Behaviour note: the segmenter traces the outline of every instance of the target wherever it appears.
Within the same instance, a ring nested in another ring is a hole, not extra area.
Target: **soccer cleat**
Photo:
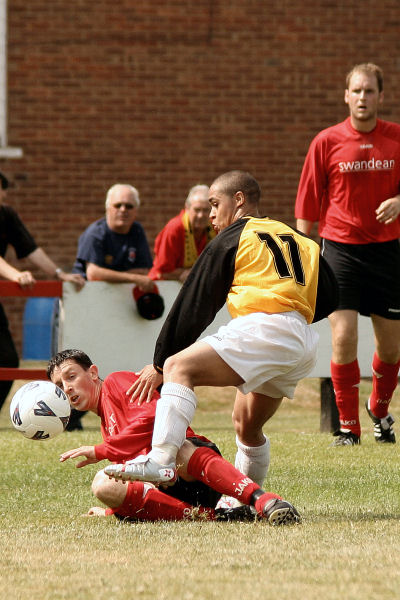
[[[216,520],[221,521],[239,521],[243,522],[254,521],[258,519],[259,517],[256,511],[253,507],[246,505],[240,505],[240,506],[225,508],[218,508],[215,510]]]
[[[392,415],[390,414],[383,418],[379,418],[374,416],[369,407],[369,399],[366,403],[366,408],[367,412],[374,424],[374,433],[375,441],[379,443],[390,443],[395,444],[396,440],[394,432],[392,426],[395,421]]]
[[[267,501],[263,507],[258,511],[261,518],[266,519],[271,526],[298,524],[301,523],[301,518],[298,512],[292,504],[282,499],[278,499],[274,498]]]
[[[104,471],[106,475],[117,480],[130,481],[138,481],[152,482],[156,484],[161,484],[169,486],[173,485],[177,479],[177,474],[175,465],[162,465],[156,462],[148,456],[144,455],[140,455],[134,460],[128,461],[124,464],[112,464],[105,467]]]
[[[360,437],[350,431],[346,431],[338,430],[332,434],[337,437],[330,446],[332,447],[352,445],[361,445]]]

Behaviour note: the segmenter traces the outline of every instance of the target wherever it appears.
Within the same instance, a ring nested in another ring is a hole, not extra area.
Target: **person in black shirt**
[[[35,280],[31,272],[27,270],[21,271],[9,264],[4,258],[9,245],[13,246],[18,259],[28,259],[34,266],[38,267],[47,274],[63,281],[71,281],[79,290],[85,284],[85,280],[80,274],[66,273],[54,263],[42,248],[37,245],[33,237],[27,229],[14,209],[5,202],[9,185],[8,178],[0,172],[0,275],[4,278],[17,283],[23,288],[28,288],[34,286]],[[0,303],[0,366],[14,368],[18,367],[19,363],[18,355],[9,329],[8,320],[2,305]],[[13,381],[0,381],[0,410],[4,403],[11,388]]]

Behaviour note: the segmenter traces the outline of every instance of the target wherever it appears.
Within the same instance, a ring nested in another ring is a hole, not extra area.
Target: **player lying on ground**
[[[113,481],[102,470],[96,474],[92,486],[93,494],[108,507],[104,512],[96,506],[88,512],[94,515],[103,514],[148,521],[165,520],[178,520],[189,518],[194,514],[202,514],[207,520],[235,518],[235,509],[215,511],[215,507],[222,494],[233,496],[245,505],[254,507],[254,515],[267,520],[271,525],[299,522],[300,518],[295,508],[276,494],[266,492],[250,479],[242,474],[220,455],[216,446],[204,437],[196,435],[191,428],[187,428],[185,440],[177,456],[177,478],[162,490],[147,482],[134,481],[125,485],[123,481]],[[66,393],[73,408],[93,412],[100,417],[103,443],[93,446],[84,446],[64,452],[60,458],[61,463],[70,458],[85,457],[75,466],[80,467],[106,459],[122,462],[150,452],[157,400],[160,395],[155,391],[150,402],[139,405],[131,400],[126,391],[138,376],[134,373],[124,371],[109,374],[103,382],[99,377],[98,369],[84,352],[77,350],[61,351],[49,361],[47,372],[50,379]]]

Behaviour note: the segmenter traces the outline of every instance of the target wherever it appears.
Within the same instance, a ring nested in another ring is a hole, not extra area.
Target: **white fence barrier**
[[[72,283],[63,283],[63,295],[60,318],[59,349],[76,348],[84,350],[99,367],[102,377],[115,370],[137,370],[152,362],[155,342],[167,314],[181,286],[176,281],[160,281],[158,286],[165,303],[165,314],[159,319],[151,321],[142,318],[137,312],[131,284],[113,284],[102,282],[89,282],[80,292],[76,292]],[[314,325],[320,336],[317,364],[310,377],[330,377],[331,338],[329,323],[326,319]],[[373,352],[373,332],[370,319],[360,316],[359,339],[359,360],[362,378],[371,376],[371,364]],[[213,332],[222,324],[226,323],[230,318],[227,309],[223,307],[205,333]]]

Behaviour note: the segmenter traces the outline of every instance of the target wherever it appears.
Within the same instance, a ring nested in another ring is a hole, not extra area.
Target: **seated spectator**
[[[207,244],[215,235],[209,220],[210,207],[208,199],[208,185],[195,185],[190,191],[183,210],[168,222],[158,235],[155,241],[155,256],[152,268],[149,273],[149,277],[154,280],[159,279],[185,281],[193,265]]]
[[[0,172],[0,276],[6,279],[17,283],[23,288],[32,288],[36,281],[30,270],[19,270],[4,259],[9,244],[14,248],[17,259],[26,259],[33,265],[39,268],[45,273],[53,278],[72,282],[79,290],[86,282],[80,274],[67,273],[57,266],[42,248],[38,246],[14,209],[9,205],[5,203],[7,197],[8,179]],[[19,364],[19,358],[9,328],[8,320],[2,305],[0,303],[0,367],[18,368]],[[0,381],[0,410],[4,403],[11,388],[13,380]]]
[[[72,271],[80,273],[90,281],[99,280],[103,281],[133,283],[139,286],[144,292],[151,292],[154,286],[147,274],[152,265],[152,259],[150,250],[143,227],[136,220],[138,208],[140,204],[139,194],[136,188],[127,184],[115,184],[108,190],[105,205],[105,216],[91,224],[79,238],[77,257]]]

